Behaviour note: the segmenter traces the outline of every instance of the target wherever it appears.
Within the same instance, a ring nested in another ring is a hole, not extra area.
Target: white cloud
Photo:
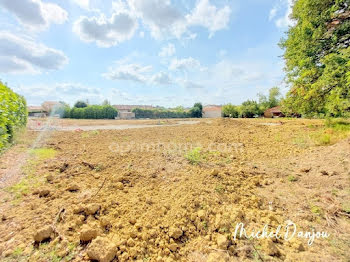
[[[0,32],[0,55],[1,59],[0,66],[0,72],[11,73],[36,73],[45,70],[54,70],[62,68],[66,64],[68,63],[68,59],[62,51],[50,48],[40,43],[36,43],[33,39],[22,37],[6,32]]]
[[[48,100],[51,101],[64,101],[72,104],[78,100],[84,100],[88,99],[90,103],[99,103],[103,101],[104,97],[101,93],[99,89],[87,86],[80,83],[71,83],[65,82],[63,83],[47,84],[25,85],[21,85],[15,88],[14,87],[15,91],[25,96],[28,102],[28,105],[39,105],[43,102]]]
[[[130,11],[138,17],[148,27],[151,32],[151,34],[154,38],[159,39],[167,38],[171,37],[191,39],[195,38],[196,34],[191,33],[188,29],[192,26],[201,26],[207,28],[210,33],[210,38],[217,31],[227,28],[230,19],[231,9],[228,5],[218,9],[215,5],[211,5],[209,0],[199,0],[192,11],[185,15],[179,8],[172,4],[171,0],[128,0],[128,4]]]
[[[72,0],[72,1],[83,9],[89,10],[90,8],[90,1],[88,0]]]
[[[198,0],[197,4],[191,14],[186,16],[189,25],[193,25],[202,26],[208,29],[210,33],[209,37],[212,37],[216,31],[218,31],[227,28],[230,18],[231,13],[231,9],[229,6],[225,6],[219,10],[216,6],[210,4],[209,0]]]
[[[98,46],[103,47],[109,47],[117,45],[119,43],[123,42],[132,38],[138,26],[137,20],[129,13],[122,10],[122,11],[114,13],[110,19],[108,19],[102,14],[98,17],[94,16],[89,18],[85,16],[81,17],[75,22],[73,26],[73,30],[83,41],[88,42],[96,42]]]
[[[129,0],[128,2],[131,9],[143,22],[147,26],[149,27],[152,36],[157,39],[161,38],[165,35],[174,35],[179,38],[186,30],[186,22],[184,17],[178,9],[171,5],[170,0]]]
[[[152,76],[151,81],[153,83],[161,85],[171,85],[172,83],[172,82],[168,74],[164,72],[160,72]]]
[[[187,58],[181,59],[174,58],[171,62],[169,66],[169,70],[189,71],[194,70],[200,68],[200,62],[197,60],[191,57]]]
[[[108,72],[103,74],[104,77],[111,80],[126,80],[138,82],[143,83],[147,82],[149,77],[147,74],[152,70],[152,66],[141,66],[143,65],[132,63],[134,64],[127,64],[123,61],[117,61],[115,67],[113,67],[109,68]]]
[[[175,46],[173,44],[169,43],[167,46],[163,47],[159,53],[159,56],[162,57],[169,57],[173,56],[176,52]]]
[[[270,21],[276,17],[278,9],[276,8],[278,7],[274,7],[270,10],[269,17],[269,21]]]
[[[201,89],[205,87],[201,84],[194,82],[190,80],[178,80],[178,83],[184,87],[188,89]]]
[[[52,24],[63,24],[68,18],[68,12],[56,4],[43,2],[40,0],[0,0],[0,5],[9,12],[13,14],[23,25],[32,30],[43,30],[48,28]]]
[[[278,18],[275,22],[276,26],[280,28],[288,27],[289,26],[293,26],[295,25],[295,21],[291,19],[291,15],[293,10],[293,0],[285,0],[286,10],[285,15],[282,17]]]

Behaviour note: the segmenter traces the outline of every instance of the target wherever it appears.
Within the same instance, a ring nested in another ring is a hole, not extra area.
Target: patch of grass
[[[208,225],[207,221],[203,221],[202,224],[205,231],[209,230],[208,229]]]
[[[317,146],[318,145],[324,146],[326,145],[330,145],[335,143],[340,140],[345,138],[350,135],[350,121],[333,119],[330,118],[326,120],[325,119],[324,128],[313,134],[313,138]]]
[[[57,153],[55,149],[49,148],[37,148],[39,149],[34,149],[30,150],[30,154],[36,157],[40,160],[44,160],[49,159],[55,157],[56,153]]]
[[[274,135],[274,140],[277,142],[281,142],[282,140],[281,135],[282,134],[278,133]]]
[[[45,261],[55,262],[66,261],[70,261],[74,258],[76,254],[75,250],[76,246],[76,244],[72,243],[68,243],[67,247],[68,251],[67,255],[63,257],[58,255],[59,248],[58,244],[51,246],[46,243],[42,243],[39,247],[40,253],[41,258]]]
[[[318,206],[314,205],[313,204],[310,208],[311,212],[317,215],[321,215],[322,213],[322,208]]]
[[[290,182],[294,182],[298,181],[298,178],[293,175],[289,175],[288,177],[288,181]]]
[[[350,203],[344,203],[342,206],[342,210],[347,213],[350,214]]]
[[[225,187],[222,185],[217,185],[215,189],[216,192],[220,194],[224,193],[225,191]]]
[[[14,201],[12,201],[12,204],[16,205],[20,202],[22,197],[30,193],[34,189],[39,187],[44,181],[44,177],[38,176],[37,173],[37,167],[41,161],[52,158],[56,155],[56,150],[49,148],[41,148],[37,149],[33,149],[29,152],[34,158],[27,160],[26,164],[22,168],[22,170],[25,175],[25,177],[21,179],[18,183],[11,186],[5,189],[8,192],[14,194]]]
[[[202,159],[201,152],[201,148],[199,147],[197,147],[187,153],[184,157],[188,160],[190,164],[196,165],[200,163]]]
[[[226,227],[221,227],[223,228],[219,228],[218,232],[221,233],[228,233],[229,231],[230,230]]]
[[[331,135],[326,133],[326,134],[321,135],[319,138],[319,144],[322,145],[329,145],[331,142]]]
[[[102,171],[104,167],[102,165],[98,165],[93,169],[97,172],[98,172]]]
[[[6,191],[7,191],[14,194],[16,199],[18,199],[22,197],[23,195],[27,195],[30,191],[30,189],[28,181],[26,179],[22,179],[20,182],[6,189]]]
[[[97,130],[91,130],[93,131],[88,131],[82,132],[81,137],[84,138],[89,138],[90,136],[94,136],[99,134],[99,131]]]
[[[17,257],[21,256],[23,252],[22,248],[18,247],[13,251],[12,256]]]
[[[330,128],[336,131],[346,132],[350,132],[350,122],[346,120],[336,120],[329,118],[330,119],[326,119],[325,124],[326,127],[329,128]]]
[[[305,137],[296,137],[298,138],[294,138],[292,142],[295,145],[301,148],[308,148],[310,146],[309,139]]]
[[[89,138],[90,136],[88,132],[82,132],[81,137],[84,138]]]

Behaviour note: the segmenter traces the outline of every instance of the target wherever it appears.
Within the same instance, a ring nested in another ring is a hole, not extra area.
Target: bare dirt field
[[[350,134],[347,130],[327,128],[321,120],[216,119],[212,120],[200,119],[198,123],[183,124],[176,120],[157,120],[114,122],[119,120],[84,121],[76,120],[59,120],[59,126],[66,127],[74,126],[74,131],[60,131],[51,128],[41,132],[30,129],[19,139],[17,144],[0,156],[0,261],[196,261],[350,261]],[[117,130],[85,130],[75,127],[121,125],[144,125],[140,128]],[[281,237],[257,237],[249,234],[264,229],[265,224],[269,225],[265,230]],[[244,225],[247,235],[236,233],[237,225]],[[279,235],[275,231],[281,227]]]

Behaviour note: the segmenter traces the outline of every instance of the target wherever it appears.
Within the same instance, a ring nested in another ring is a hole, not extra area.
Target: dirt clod
[[[112,243],[112,242],[106,239],[101,237],[98,237],[92,241],[87,250],[88,257],[92,260],[95,260],[101,262],[109,262],[113,260],[116,255],[116,248]]]
[[[217,242],[218,248],[223,249],[227,249],[228,243],[229,245],[229,241],[228,239],[225,235],[219,234],[217,237]]]
[[[50,226],[46,226],[36,231],[35,235],[34,233],[34,238],[35,242],[39,243],[50,238],[53,233],[53,229],[51,225]]]
[[[39,195],[39,197],[46,197],[50,195],[50,190],[47,188],[41,188],[38,193]]]
[[[84,225],[80,232],[80,240],[83,242],[88,242],[95,238],[96,238],[98,233],[96,229],[92,228],[87,225]]]
[[[183,232],[180,228],[176,228],[172,227],[174,228],[170,228],[169,232],[169,236],[175,239],[177,239],[181,237],[183,233]]]
[[[101,206],[97,204],[91,204],[87,206],[86,205],[85,210],[84,208],[86,214],[89,215],[93,215],[95,214],[100,210]]]
[[[80,189],[78,185],[76,184],[71,184],[66,190],[70,192],[75,192],[79,190]]]

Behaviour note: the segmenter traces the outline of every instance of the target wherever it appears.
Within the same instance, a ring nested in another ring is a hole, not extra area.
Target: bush
[[[252,118],[256,115],[260,115],[263,113],[259,107],[259,105],[256,101],[248,100],[244,102],[243,102],[241,106],[240,107],[240,113],[243,118]]]
[[[190,113],[191,117],[196,118],[200,118],[202,117],[202,113],[203,107],[201,103],[195,103],[193,107],[190,109]]]
[[[71,110],[67,105],[64,109],[63,116],[63,118],[84,119],[114,119],[118,114],[118,110],[113,107],[109,105],[93,105],[81,108],[73,107]]]
[[[26,125],[27,119],[27,115],[26,102],[24,98],[14,92],[0,81],[0,152],[4,149],[7,144],[13,142],[13,137],[15,132],[20,128]]]
[[[185,157],[189,162],[191,164],[196,165],[200,163],[202,158],[201,155],[201,148],[199,147],[197,147],[187,153],[186,155],[185,153]]]
[[[223,106],[222,111],[223,117],[227,117],[238,118],[239,116],[239,111],[238,107],[231,104],[226,104],[228,105]]]

